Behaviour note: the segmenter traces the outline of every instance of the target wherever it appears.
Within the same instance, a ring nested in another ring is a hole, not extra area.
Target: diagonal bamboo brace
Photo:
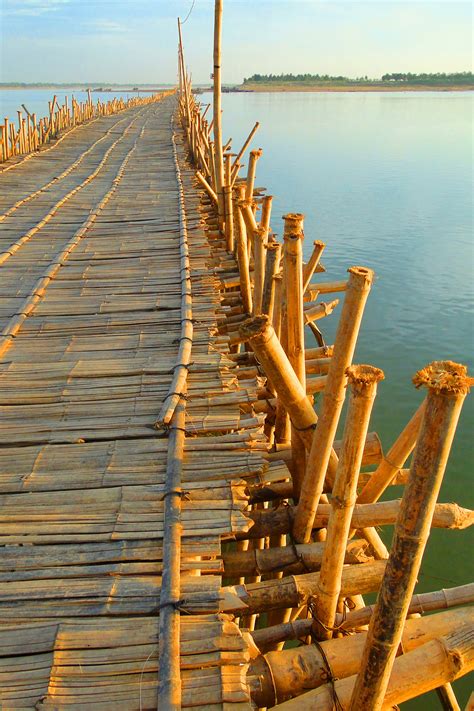
[[[307,465],[293,532],[295,539],[301,543],[309,541],[316,511],[323,489],[327,471],[330,464],[333,443],[345,395],[346,375],[346,368],[351,364],[364,309],[374,276],[373,270],[363,267],[353,267],[348,270],[349,276],[346,294],[334,345],[334,353],[329,370],[319,422],[314,435]]]
[[[317,416],[310,401],[276,335],[274,330],[266,316],[258,316],[244,322],[239,329],[240,336],[250,344],[289,416],[293,425],[298,431],[308,450],[311,446],[312,436],[317,420]]]
[[[436,503],[463,402],[469,388],[466,367],[449,361],[434,362],[415,375],[414,382],[417,387],[423,385],[428,388],[426,407],[407,483],[401,505],[391,551],[369,629],[361,667],[351,699],[350,710],[357,711],[362,708],[381,710],[400,640],[404,623],[429,534]]]

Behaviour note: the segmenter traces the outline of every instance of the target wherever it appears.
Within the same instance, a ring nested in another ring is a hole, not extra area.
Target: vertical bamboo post
[[[374,274],[372,270],[364,267],[352,267],[348,270],[349,276],[346,293],[335,340],[334,351],[329,368],[318,426],[315,432],[306,470],[301,494],[296,513],[293,533],[298,543],[309,542],[317,507],[322,493],[327,470],[333,452],[332,447],[344,399],[346,380],[346,369],[351,363],[365,305],[371,286]]]
[[[6,147],[7,140],[5,132],[5,128],[4,125],[0,125],[1,137],[1,142],[2,146],[1,157],[2,161],[6,161],[7,160],[6,155],[7,154]]]
[[[4,119],[5,135],[6,158],[7,161],[11,154],[9,143],[9,120],[6,116]]]
[[[249,258],[247,246],[247,240],[245,220],[242,213],[242,209],[237,204],[236,212],[238,228],[236,237],[237,247],[237,258],[239,269],[241,294],[245,312],[250,315],[252,312],[252,298],[249,265]]]
[[[275,300],[275,275],[279,267],[281,246],[278,243],[274,242],[266,245],[266,253],[264,283],[262,296],[261,313],[268,315],[269,319],[272,320]]]
[[[241,149],[235,158],[233,163],[232,170],[232,182],[235,182],[238,172],[240,165],[240,161],[252,139],[259,127],[259,122],[257,121],[252,129],[249,134]]]
[[[431,526],[435,505],[443,477],[463,402],[469,388],[466,366],[447,361],[434,362],[415,375],[414,382],[417,388],[424,384],[428,389],[426,407],[407,483],[402,500],[390,554],[370,624],[361,664],[351,699],[350,710],[355,711],[365,708],[377,711],[381,708],[400,641],[404,624]]]
[[[306,389],[306,379],[304,345],[303,295],[302,282],[303,224],[304,216],[300,214],[286,214],[284,218],[284,241],[285,245],[284,254],[284,265],[287,285],[286,302],[286,324],[287,344],[286,351],[289,359],[302,386]],[[306,455],[304,445],[296,429],[293,425],[291,429],[292,459],[293,465],[292,469],[295,497],[299,498],[305,470]]]
[[[216,182],[216,191],[218,198],[218,217],[220,230],[223,231],[224,227],[225,215],[223,185],[224,185],[224,173],[222,127],[221,76],[221,46],[222,30],[223,0],[215,0],[214,41],[214,52],[213,57],[214,61],[213,84],[213,109],[215,160]]]
[[[273,313],[271,317],[271,322],[275,332],[277,338],[280,338],[281,328],[281,309],[282,301],[283,279],[282,274],[279,272],[274,275],[274,298]]]
[[[331,499],[331,510],[327,530],[327,534],[318,586],[315,633],[322,639],[331,639],[341,587],[341,579],[353,510],[356,502],[358,480],[371,412],[377,389],[377,383],[385,376],[381,370],[367,365],[355,365],[348,368],[346,372],[350,389],[350,396],[339,461]]]
[[[262,156],[262,149],[255,149],[250,152],[250,157],[248,169],[247,173],[246,184],[245,199],[252,201],[256,174],[256,167],[258,159]]]
[[[265,195],[263,199],[261,217],[260,223],[261,227],[265,228],[268,234],[270,228],[270,224],[272,204],[273,196],[269,195]]]
[[[231,176],[231,156],[229,153],[225,158],[225,184],[223,190],[224,190],[225,210],[225,230],[226,250],[231,254],[234,250],[234,236],[233,213],[232,193]]]
[[[253,300],[254,314],[258,315],[262,313],[262,306],[264,282],[265,258],[265,251],[267,230],[263,227],[259,227],[254,232],[254,240],[253,244],[254,250],[254,295]]]

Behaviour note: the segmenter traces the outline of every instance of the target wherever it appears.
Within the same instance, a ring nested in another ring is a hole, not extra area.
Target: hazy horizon
[[[471,35],[472,8],[469,2],[454,0],[262,0],[258,3],[247,0],[227,0],[224,4],[223,59],[223,83],[236,84],[252,74],[311,73],[377,78],[388,72],[441,72],[470,71],[472,42]],[[147,85],[174,84],[176,79],[177,16],[186,17],[192,5],[191,0],[0,0],[1,66],[0,82],[6,83],[93,84]],[[196,84],[208,84],[212,68],[213,0],[195,0],[195,6],[183,29],[186,58]]]

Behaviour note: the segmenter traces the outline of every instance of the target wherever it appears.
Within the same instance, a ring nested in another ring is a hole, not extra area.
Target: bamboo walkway
[[[220,541],[246,531],[244,484],[282,471],[282,462],[268,463],[263,456],[262,415],[255,415],[249,404],[256,399],[257,378],[237,381],[236,362],[229,357],[229,339],[220,333],[225,316],[220,297],[217,263],[202,226],[199,194],[191,168],[185,162],[181,133],[176,131],[177,171],[171,119],[176,107],[175,96],[93,121],[76,129],[55,146],[0,174],[0,324],[0,503],[0,709],[157,709],[159,624],[167,602],[160,599],[170,439],[184,428],[154,426],[171,390],[182,338],[180,239],[183,227],[178,208],[181,175],[190,258],[194,336],[185,400],[180,398],[185,434],[181,474],[182,537],[180,602],[173,607],[181,613],[180,658],[183,707],[250,709],[245,673],[249,656],[246,638],[225,611],[228,606],[222,595]]]

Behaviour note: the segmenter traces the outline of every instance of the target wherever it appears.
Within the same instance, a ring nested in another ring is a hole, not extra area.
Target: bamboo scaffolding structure
[[[333,355],[324,392],[322,408],[318,426],[315,431],[295,520],[293,535],[298,542],[309,542],[314,518],[323,489],[327,470],[331,461],[332,446],[344,398],[344,391],[346,380],[345,370],[351,363],[364,308],[373,279],[373,272],[363,267],[353,267],[349,270],[349,281],[336,336]]]
[[[354,711],[363,707],[378,709],[382,708],[397,649],[400,642],[402,628],[416,581],[423,553],[429,534],[438,495],[462,405],[469,388],[466,367],[447,361],[433,363],[417,373],[414,380],[416,387],[424,385],[429,389],[419,436],[401,506],[386,572],[378,596],[375,610],[371,622],[360,671],[351,697],[350,708]]]
[[[321,569],[316,607],[315,631],[322,640],[332,637],[340,591],[339,583],[344,563],[346,544],[349,534],[352,515],[356,501],[358,480],[371,412],[377,389],[377,383],[385,377],[382,371],[371,366],[350,366],[346,372],[350,389],[350,397],[342,444],[342,448],[331,498],[331,513],[329,519],[325,549]]]

